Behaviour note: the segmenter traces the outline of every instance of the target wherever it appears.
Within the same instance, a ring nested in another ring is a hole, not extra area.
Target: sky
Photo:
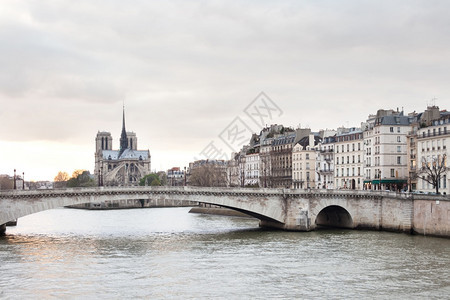
[[[293,127],[308,127],[315,131],[343,126],[357,127],[379,109],[404,109],[405,113],[425,110],[427,105],[434,104],[448,109],[450,94],[449,74],[450,70],[450,1],[193,1],[66,1],[60,0],[38,1],[2,0],[0,7],[0,174],[25,173],[25,180],[52,180],[60,170],[70,173],[77,169],[94,170],[95,137],[98,131],[110,131],[113,137],[113,149],[119,148],[123,104],[125,108],[127,130],[137,133],[139,149],[149,149],[152,157],[152,170],[164,170],[177,166],[182,168],[195,159],[211,155],[210,145],[229,155],[236,145],[230,142],[229,128],[245,128],[247,133],[260,131],[263,124],[275,123]],[[247,112],[258,108],[264,122],[258,123],[254,114]],[[264,111],[264,102],[272,108]]]

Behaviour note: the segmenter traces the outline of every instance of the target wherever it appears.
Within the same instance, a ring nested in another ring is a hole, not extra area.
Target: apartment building
[[[439,182],[439,192],[449,194],[450,192],[450,172],[448,166],[448,148],[450,145],[450,112],[443,112],[440,117],[436,120],[431,121],[431,126],[423,127],[417,130],[417,174],[421,177],[430,177],[432,174],[421,172],[421,168],[426,164],[433,166],[434,165],[443,163],[443,171],[440,175]],[[435,188],[431,183],[419,178],[417,184],[417,189],[426,192],[435,192]]]
[[[360,128],[339,128],[338,133],[335,138],[334,173],[335,188],[340,189],[363,189],[363,182],[364,178],[363,174],[364,162],[364,158],[363,133]]]
[[[375,116],[369,116],[365,128],[363,135],[364,153],[364,188],[378,190],[407,190],[409,172],[407,166],[407,136],[411,129],[411,118],[403,115],[403,112],[391,110],[379,110]]]
[[[318,173],[316,173],[316,165],[318,152],[315,147],[319,144],[322,140],[318,134],[310,133],[309,135],[302,138],[294,145],[292,153],[292,164],[293,168],[292,177],[292,188],[299,189],[318,188],[323,186],[319,186],[318,177]]]

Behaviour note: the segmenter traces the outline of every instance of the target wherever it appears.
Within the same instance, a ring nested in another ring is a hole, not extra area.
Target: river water
[[[121,299],[126,298],[167,299],[268,299],[272,298],[293,299],[450,299],[450,240],[446,239],[373,231],[327,230],[305,233],[262,230],[258,228],[258,222],[252,219],[194,214],[188,214],[189,208],[167,208],[97,211],[61,209],[47,211],[21,218],[17,227],[8,227],[6,236],[0,238],[0,299],[45,299],[49,298],[82,299]]]

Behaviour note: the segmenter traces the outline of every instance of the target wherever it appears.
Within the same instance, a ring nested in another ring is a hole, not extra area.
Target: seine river
[[[383,232],[338,230],[328,230],[305,233],[261,230],[255,220],[243,218],[189,214],[189,208],[162,208],[106,211],[92,211],[69,209],[56,209],[20,218],[18,227],[7,227],[7,236],[0,238],[0,299],[120,299],[127,298],[166,299],[356,299],[450,299],[450,239],[445,239]]]

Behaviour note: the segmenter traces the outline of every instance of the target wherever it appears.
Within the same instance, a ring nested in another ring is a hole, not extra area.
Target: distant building
[[[315,148],[322,140],[318,134],[310,133],[309,135],[302,138],[294,145],[291,156],[292,156],[292,187],[296,189],[318,188],[319,187],[318,183],[319,173],[316,173],[316,167],[317,153]]]
[[[259,187],[260,171],[260,158],[259,153],[247,153],[245,156],[245,168],[244,166],[245,177],[244,186],[246,186]]]
[[[151,158],[149,150],[137,150],[137,138],[135,132],[127,132],[125,128],[125,113],[123,110],[123,119],[122,130],[120,140],[120,150],[112,150],[112,144],[113,140],[110,132],[98,132],[96,138],[95,167],[94,174],[99,185],[124,186],[138,185],[141,178],[150,173],[151,167]]]
[[[404,116],[403,112],[391,110],[378,110],[377,115],[370,115],[367,121],[364,132],[364,150],[365,154],[364,175],[365,176],[364,185],[364,189],[383,190],[402,190],[407,189],[409,173],[407,169],[407,136],[411,129],[411,117]]]
[[[334,161],[335,171],[334,175],[335,179],[335,188],[342,189],[355,189],[359,190],[363,189],[363,174],[364,160],[363,133],[360,128],[340,128],[336,136],[335,149],[335,163]]]
[[[180,167],[174,167],[168,170],[167,171],[167,184],[171,186],[181,186],[185,185],[185,171],[180,169]]]
[[[417,172],[425,164],[431,165],[440,164],[444,160],[444,164],[446,167],[439,181],[439,191],[442,193],[450,194],[450,172],[448,167],[449,155],[448,147],[450,146],[450,113],[445,111],[441,112],[440,116],[434,120],[432,120],[430,126],[425,127],[418,129],[417,136],[418,145],[417,148]],[[427,192],[435,192],[435,188],[428,182],[420,178],[417,183],[417,188],[422,191]],[[419,174],[426,177],[426,174]]]
[[[318,186],[325,189],[334,189],[334,174],[335,170],[334,161],[334,150],[336,139],[336,131],[333,135],[325,136],[323,137],[322,142],[318,146],[319,154],[316,161],[318,177]]]

